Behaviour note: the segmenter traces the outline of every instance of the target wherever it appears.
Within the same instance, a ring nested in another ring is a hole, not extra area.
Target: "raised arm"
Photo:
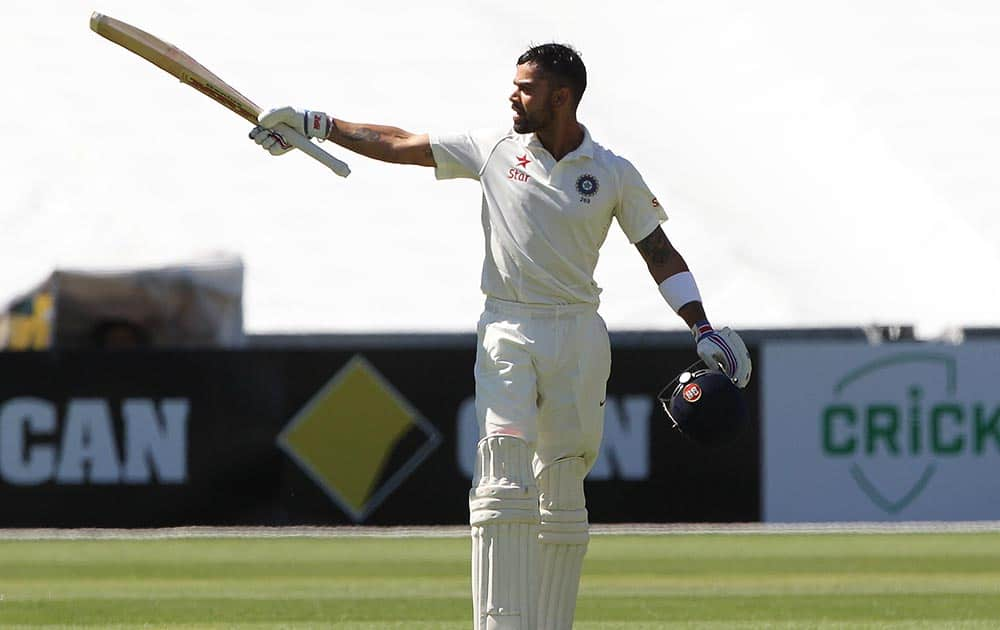
[[[370,158],[386,162],[432,167],[436,166],[431,148],[428,134],[415,134],[395,127],[378,125],[352,123],[330,117],[330,127],[326,138],[345,148]]]
[[[752,365],[746,346],[738,334],[727,327],[717,331],[709,323],[695,279],[682,256],[672,245],[660,226],[640,241],[636,245],[661,293],[669,305],[687,324],[695,338],[697,353],[708,367],[720,370],[730,377],[738,387],[745,387],[749,381],[752,369]]]
[[[333,118],[323,112],[297,109],[292,107],[282,107],[261,115],[260,125],[251,132],[250,137],[273,155],[282,155],[293,148],[273,129],[280,124],[285,124],[307,137],[331,141],[350,150],[370,158],[386,162],[432,167],[436,166],[428,134],[415,134],[395,127],[353,123]]]

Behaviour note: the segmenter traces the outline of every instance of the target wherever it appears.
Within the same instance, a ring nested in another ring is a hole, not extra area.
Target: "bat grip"
[[[275,126],[275,131],[279,132],[290,144],[304,152],[329,168],[335,173],[343,177],[347,177],[350,173],[350,169],[347,164],[334,157],[312,142],[306,137],[296,131],[284,123],[281,123]]]

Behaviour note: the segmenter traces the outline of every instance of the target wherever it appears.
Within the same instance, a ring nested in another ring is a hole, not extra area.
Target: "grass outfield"
[[[0,540],[0,628],[185,628],[265,628],[389,630],[469,630],[468,541],[463,538],[251,537],[243,538],[180,538],[133,540]],[[872,534],[711,534],[593,537],[586,562],[577,617],[576,630],[731,629],[1000,629],[1000,533]]]

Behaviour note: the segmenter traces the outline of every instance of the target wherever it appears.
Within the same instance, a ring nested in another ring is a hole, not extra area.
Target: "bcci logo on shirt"
[[[599,189],[599,182],[592,174],[584,174],[579,177],[576,182],[576,190],[581,196],[580,201],[587,203],[591,202],[589,198],[595,195]]]

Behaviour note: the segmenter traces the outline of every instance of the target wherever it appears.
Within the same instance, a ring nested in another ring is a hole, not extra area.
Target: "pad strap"
[[[543,470],[539,477],[541,491],[540,500],[540,542],[544,544],[557,544],[586,545],[589,541],[588,513],[586,509],[583,482],[587,470],[583,458],[568,458],[556,462]]]

